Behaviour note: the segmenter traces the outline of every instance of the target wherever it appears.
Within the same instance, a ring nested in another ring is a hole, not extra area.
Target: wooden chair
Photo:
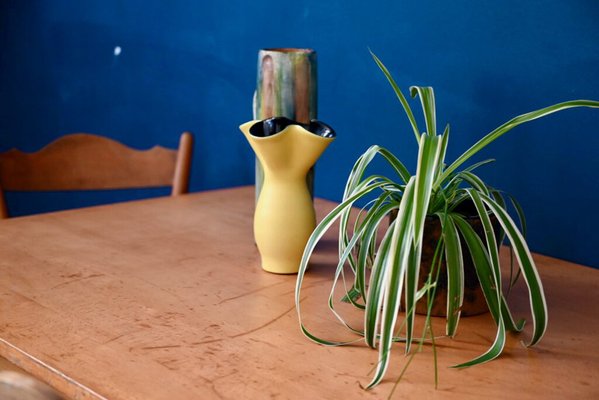
[[[193,142],[192,133],[184,132],[180,138],[178,149],[174,150],[159,146],[143,151],[133,149],[111,139],[96,135],[80,133],[66,135],[61,137],[35,153],[25,153],[17,149],[13,149],[0,154],[0,218],[8,218],[8,212],[2,191],[65,191],[159,187],[172,186],[171,196],[188,193],[188,188]]]

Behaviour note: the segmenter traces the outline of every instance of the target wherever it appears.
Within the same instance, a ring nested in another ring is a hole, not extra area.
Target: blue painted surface
[[[451,159],[480,137],[512,116],[564,100],[579,98],[599,99],[599,2],[593,0],[463,1],[424,0],[363,2],[311,0],[292,2],[230,0],[221,2],[195,1],[29,1],[5,0],[0,3],[0,150],[16,147],[33,151],[60,135],[78,130],[103,134],[140,148],[156,143],[176,147],[179,132],[190,129],[197,135],[192,177],[192,191],[253,183],[253,155],[236,126],[251,118],[251,98],[255,83],[257,50],[264,47],[311,47],[319,52],[319,118],[334,126],[340,136],[319,161],[315,194],[338,201],[346,177],[355,158],[371,144],[387,146],[414,169],[416,147],[407,122],[384,79],[368,55],[367,46],[373,49],[391,69],[401,86],[430,85],[436,89],[440,123],[452,123]],[[520,127],[495,143],[484,155],[498,159],[495,166],[480,173],[491,183],[520,199],[529,219],[529,242],[535,251],[599,267],[599,240],[596,208],[599,203],[599,110],[574,110]],[[68,197],[69,206],[133,198],[141,194],[126,191],[107,194],[91,193],[69,197],[63,194],[11,195],[9,207],[19,214],[58,209]],[[163,193],[145,192],[142,196]]]

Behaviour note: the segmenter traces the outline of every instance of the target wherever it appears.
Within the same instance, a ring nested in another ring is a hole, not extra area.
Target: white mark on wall
[[[119,56],[121,54],[122,50],[120,46],[115,46],[114,50],[114,54],[115,56]]]

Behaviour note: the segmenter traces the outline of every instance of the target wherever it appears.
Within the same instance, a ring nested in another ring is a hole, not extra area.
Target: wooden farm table
[[[401,343],[395,349],[386,381],[371,391],[363,390],[378,354],[359,343],[349,347],[329,348],[311,343],[300,333],[293,297],[296,277],[263,273],[252,237],[253,188],[245,187],[11,219],[0,222],[0,354],[73,399],[149,400],[154,399],[319,399],[386,398],[406,361]],[[494,362],[464,370],[447,368],[484,352],[496,332],[489,315],[461,319],[456,339],[438,338],[439,386],[434,389],[432,352],[428,345],[415,357],[392,398],[495,399],[599,398],[599,271],[543,256],[536,257],[548,299],[550,327],[543,341],[536,348],[525,350],[519,342],[531,333],[509,337],[504,356]],[[313,332],[331,339],[350,338],[325,307],[336,257],[335,236],[332,232],[315,254],[302,294],[306,323]],[[522,283],[509,297],[517,316],[527,315],[528,300]],[[319,199],[316,203],[320,217],[335,204]],[[437,320],[435,331],[442,334],[442,320]]]

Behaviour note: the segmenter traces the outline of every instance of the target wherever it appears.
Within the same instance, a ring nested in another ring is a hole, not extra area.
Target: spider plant
[[[373,145],[357,159],[348,177],[342,201],[317,226],[306,245],[297,279],[295,299],[301,330],[311,340],[322,345],[337,346],[356,342],[342,342],[323,339],[310,332],[302,321],[300,294],[308,263],[316,245],[333,223],[339,220],[339,259],[334,275],[328,305],[333,314],[350,330],[363,338],[368,346],[378,350],[378,361],[372,379],[365,389],[372,388],[382,380],[388,368],[393,342],[405,342],[405,352],[415,354],[412,344],[431,341],[435,352],[431,322],[431,307],[443,259],[447,269],[447,286],[446,335],[452,337],[456,334],[464,297],[464,255],[469,252],[497,332],[494,341],[486,352],[475,358],[455,366],[461,368],[492,361],[502,353],[508,331],[521,332],[525,320],[515,321],[508,305],[502,284],[499,249],[505,240],[519,264],[519,273],[527,284],[532,318],[532,336],[526,346],[533,346],[541,340],[547,328],[548,314],[542,283],[522,231],[524,220],[520,207],[514,202],[520,225],[507,213],[505,196],[487,184],[476,174],[476,168],[493,160],[484,161],[459,169],[474,155],[516,126],[568,108],[581,107],[599,107],[599,102],[586,100],[568,101],[517,116],[487,134],[450,164],[445,159],[450,133],[449,123],[441,133],[437,129],[433,87],[410,87],[411,98],[419,98],[426,129],[421,130],[406,97],[382,62],[372,53],[374,60],[391,85],[409,120],[418,148],[416,171],[413,175],[397,157],[383,147]],[[426,215],[439,219],[442,231],[425,284],[418,287]],[[342,300],[348,302],[364,312],[364,327],[352,327],[335,308],[335,290],[340,279],[344,282]],[[477,234],[457,207],[466,200],[473,204],[484,229],[484,235]],[[414,338],[415,305],[422,297],[428,304],[423,338]],[[366,175],[367,166],[378,155],[388,162],[396,176]],[[354,223],[350,218],[356,201],[369,199],[368,205],[360,209]],[[491,218],[500,224],[500,234],[494,234]],[[398,216],[389,224],[386,216],[394,210]],[[403,297],[403,314],[399,313]]]

